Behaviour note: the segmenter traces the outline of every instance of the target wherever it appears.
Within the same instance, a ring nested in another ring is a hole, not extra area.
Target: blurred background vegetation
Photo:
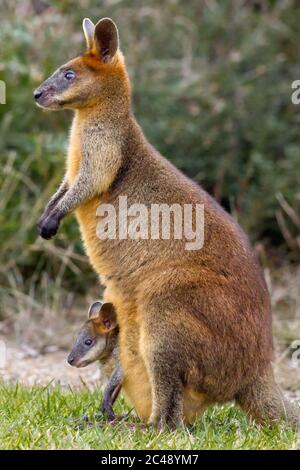
[[[0,79],[5,81],[7,88],[7,105],[0,105],[0,242],[1,246],[0,261],[0,319],[5,317],[7,310],[19,311],[27,301],[29,315],[42,304],[51,322],[51,313],[61,308],[67,309],[74,304],[74,293],[98,292],[97,283],[84,255],[75,218],[69,217],[64,221],[57,237],[49,243],[37,238],[36,222],[46,202],[58,185],[64,171],[64,158],[71,116],[68,112],[46,113],[36,108],[32,98],[32,90],[60,65],[83,51],[85,46],[81,23],[86,15],[95,21],[104,16],[111,16],[119,26],[121,45],[133,84],[134,111],[148,138],[161,152],[192,178],[202,184],[240,223],[260,250],[265,261],[282,264],[288,262],[297,263],[300,259],[300,134],[299,130],[300,108],[291,102],[291,83],[300,77],[300,10],[298,1],[196,0],[61,0],[2,0],[0,7]]]

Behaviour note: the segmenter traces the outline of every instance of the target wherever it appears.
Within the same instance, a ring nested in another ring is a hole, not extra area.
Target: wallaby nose
[[[35,90],[33,94],[35,100],[37,100],[42,96],[43,92],[38,90]]]

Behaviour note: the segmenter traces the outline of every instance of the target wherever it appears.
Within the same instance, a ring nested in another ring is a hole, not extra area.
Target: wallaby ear
[[[99,320],[100,314],[101,309],[103,304],[101,301],[97,301],[92,304],[91,305],[88,312],[88,316],[89,320],[94,320],[92,321]]]
[[[115,309],[112,303],[107,302],[102,305],[99,316],[99,320],[103,328],[107,333],[111,331],[117,327],[117,317]]]
[[[90,50],[93,48],[94,42],[94,36],[95,26],[93,22],[88,18],[85,18],[82,24],[85,37],[88,49]]]
[[[116,24],[109,18],[103,18],[96,24],[94,34],[94,42],[98,53],[101,59],[104,63],[108,63],[112,61],[118,49],[119,45],[119,39],[118,30]]]

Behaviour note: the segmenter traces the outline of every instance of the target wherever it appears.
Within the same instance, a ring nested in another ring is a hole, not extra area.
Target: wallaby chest
[[[97,272],[109,276],[111,272],[109,265],[106,261],[106,257],[101,254],[107,250],[107,244],[97,234],[97,225],[100,219],[97,215],[97,211],[103,199],[103,195],[108,190],[118,171],[121,163],[121,142],[117,135],[110,129],[101,128],[96,122],[83,121],[75,115],[70,132],[70,137],[67,158],[67,169],[66,173],[68,182],[71,188],[77,178],[82,178],[81,184],[86,185],[91,185],[93,197],[87,200],[76,209],[75,214],[79,224],[82,237],[87,253],[91,263]]]
[[[99,183],[98,193],[100,194],[106,191],[117,173],[122,160],[121,149],[121,140],[118,134],[113,128],[102,126],[95,121],[81,118],[75,114],[70,131],[69,143],[67,157],[67,178],[71,186],[78,174],[80,169],[85,167],[89,173],[90,183],[94,185]]]
[[[69,143],[67,153],[66,176],[69,185],[72,186],[76,177],[78,173],[82,156],[82,152],[81,147],[82,146],[81,139],[81,131],[80,127],[77,122],[76,117],[75,117],[72,124],[70,131]]]

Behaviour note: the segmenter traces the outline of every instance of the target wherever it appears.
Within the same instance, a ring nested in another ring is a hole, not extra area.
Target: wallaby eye
[[[86,339],[84,343],[86,346],[91,346],[93,342],[93,340],[89,338],[90,339]]]
[[[66,80],[70,80],[74,78],[75,76],[75,72],[72,70],[68,70],[65,74],[64,76]]]

